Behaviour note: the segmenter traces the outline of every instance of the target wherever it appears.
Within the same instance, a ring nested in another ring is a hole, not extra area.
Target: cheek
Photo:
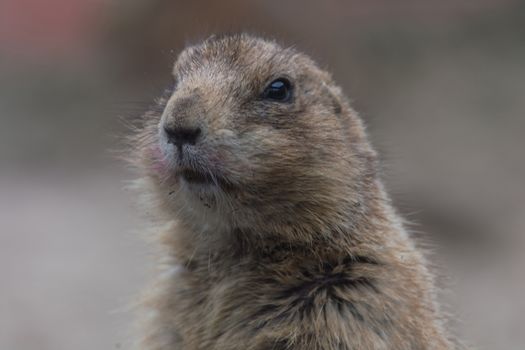
[[[289,131],[276,129],[270,126],[266,127],[260,127],[253,131],[243,134],[240,144],[243,148],[247,150],[247,153],[255,155],[263,155],[265,156],[273,154],[278,154],[282,152],[285,152],[291,148],[294,144],[293,138],[289,136]]]
[[[277,130],[271,127],[266,128],[259,128],[251,132],[243,134],[238,145],[238,156],[239,162],[244,164],[251,170],[255,172],[263,172],[275,167],[285,167],[297,157],[298,146],[294,140],[283,130]]]

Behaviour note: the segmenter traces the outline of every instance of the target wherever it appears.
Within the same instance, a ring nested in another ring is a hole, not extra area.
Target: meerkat
[[[377,155],[368,141],[362,121],[331,77],[304,54],[271,41],[244,34],[212,37],[181,52],[172,70],[175,82],[172,90],[158,102],[158,107],[145,115],[143,125],[132,140],[136,150],[130,158],[141,171],[140,187],[159,223],[164,271],[146,295],[142,304],[148,316],[144,326],[140,348],[150,350],[248,350],[453,349],[455,345],[445,328],[435,296],[434,282],[422,253],[416,248],[395,211],[378,175]]]

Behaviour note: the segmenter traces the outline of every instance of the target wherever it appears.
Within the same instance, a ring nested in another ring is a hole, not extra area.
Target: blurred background
[[[139,117],[170,82],[171,66],[179,50],[214,33],[245,31],[274,38],[309,54],[333,74],[367,124],[371,138],[384,160],[384,178],[400,211],[411,221],[414,233],[434,242],[435,260],[442,271],[443,298],[454,312],[459,334],[480,349],[524,349],[525,343],[525,142],[525,3],[511,0],[441,1],[400,0],[340,1],[275,1],[61,0],[0,0],[0,348],[22,350],[103,349],[128,348],[126,332],[132,318],[126,307],[153,273],[151,250],[139,237],[147,222],[133,204],[134,196],[122,187],[135,175],[110,155],[125,129],[119,119],[132,120]]]

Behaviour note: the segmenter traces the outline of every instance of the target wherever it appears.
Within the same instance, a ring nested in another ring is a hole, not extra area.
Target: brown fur
[[[414,246],[393,209],[377,175],[375,153],[369,145],[362,123],[328,73],[321,70],[305,55],[272,42],[244,35],[211,38],[182,52],[174,67],[175,87],[154,112],[146,114],[143,128],[133,140],[138,152],[132,158],[144,174],[139,184],[165,225],[161,233],[165,271],[144,301],[145,308],[150,310],[140,348],[150,350],[229,350],[428,349],[449,349],[454,347],[446,336],[434,297],[433,280],[420,253]],[[177,149],[166,142],[161,129],[166,126],[202,127],[202,138],[190,149],[184,165],[208,174],[215,184],[190,184],[178,175]],[[293,99],[288,104],[263,100],[260,95],[269,82],[284,75],[293,83]]]

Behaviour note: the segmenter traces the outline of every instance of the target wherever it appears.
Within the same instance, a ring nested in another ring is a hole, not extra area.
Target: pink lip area
[[[157,173],[161,173],[163,174],[167,173],[169,169],[169,165],[167,160],[165,156],[160,148],[160,146],[156,145],[157,146],[153,146],[150,150],[150,156],[152,160],[152,170]]]
[[[170,156],[166,154],[164,149],[163,151],[162,144],[152,145],[148,152],[148,156],[150,160],[150,171],[156,174],[161,176],[176,177],[181,174],[181,169],[184,170],[181,165],[177,166],[174,161],[172,161]],[[216,154],[207,159],[207,163],[211,169],[214,169],[214,173],[218,176],[221,174],[217,171],[217,165],[221,163],[222,158],[220,154]],[[193,178],[197,176],[189,176],[189,178]]]

